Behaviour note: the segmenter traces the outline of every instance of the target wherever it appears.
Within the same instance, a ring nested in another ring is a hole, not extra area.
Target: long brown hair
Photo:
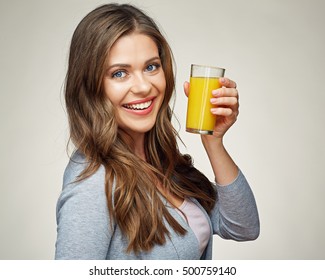
[[[156,244],[163,245],[170,234],[167,227],[168,223],[176,233],[183,235],[187,232],[172,216],[167,209],[166,204],[168,200],[157,188],[158,184],[168,193],[182,198],[191,197],[196,198],[208,213],[216,203],[216,193],[208,179],[193,166],[190,156],[181,154],[177,145],[177,139],[178,135],[171,123],[172,113],[169,103],[174,92],[174,78],[172,53],[168,44],[153,20],[140,10],[130,5],[108,4],[99,7],[91,12],[79,23],[72,37],[65,91],[65,96],[70,128],[70,139],[78,150],[85,155],[88,163],[87,167],[77,180],[81,180],[93,174],[102,164],[105,168],[106,174],[105,183],[108,205],[111,221],[116,222],[129,241],[127,252],[149,251]],[[153,39],[157,45],[166,81],[166,90],[164,100],[159,111],[155,125],[145,136],[145,151],[147,161],[140,160],[134,153],[132,147],[132,139],[118,127],[114,114],[114,108],[105,95],[103,89],[103,82],[106,59],[108,53],[116,40],[123,36],[134,32],[144,34]]]

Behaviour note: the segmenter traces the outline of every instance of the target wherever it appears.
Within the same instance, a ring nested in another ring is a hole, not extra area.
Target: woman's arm
[[[260,225],[257,207],[253,193],[243,173],[239,170],[238,175],[233,182],[227,185],[219,186],[221,185],[216,184],[216,190],[218,194],[218,200],[211,214],[211,218],[213,229],[213,233],[216,234],[225,239],[230,239],[238,241],[245,241],[254,240],[259,236],[260,230]]]
[[[220,82],[221,88],[212,91],[213,96],[210,101],[215,107],[211,109],[211,113],[217,116],[216,123],[215,123],[213,135],[201,135],[202,141],[210,161],[215,177],[216,182],[221,185],[225,185],[233,181],[238,176],[238,168],[229,155],[223,145],[223,136],[227,131],[235,122],[239,113],[238,93],[235,82],[227,78],[220,78]],[[187,96],[189,93],[189,82],[184,82],[184,91]]]
[[[218,193],[218,200],[214,209],[211,214],[211,218],[214,232],[224,238],[238,240],[252,240],[257,238],[260,231],[260,227],[258,213],[254,196],[246,179],[226,150],[223,144],[223,137],[230,127],[236,122],[239,112],[238,93],[235,82],[227,78],[221,78],[220,83],[222,87],[212,91],[213,98],[211,98],[211,103],[217,106],[210,111],[214,114],[218,116],[214,128],[213,135],[201,135],[201,139],[211,164],[214,173],[216,184],[216,190]],[[188,95],[189,89],[189,83],[184,83],[184,92]]]
[[[207,153],[212,168],[214,173],[216,183],[220,185],[227,185],[234,181],[238,174],[238,167],[232,159],[224,147],[222,138],[218,138],[212,135],[201,135],[202,142]]]

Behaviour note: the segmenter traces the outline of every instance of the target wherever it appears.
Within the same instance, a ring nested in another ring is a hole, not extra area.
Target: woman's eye
[[[147,66],[146,71],[148,72],[152,72],[158,69],[159,67],[159,65],[157,64],[151,64]]]
[[[123,71],[120,70],[115,72],[112,74],[113,79],[114,78],[124,78],[126,75],[125,71]]]

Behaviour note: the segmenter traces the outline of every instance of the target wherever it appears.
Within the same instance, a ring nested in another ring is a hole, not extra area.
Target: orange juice
[[[190,89],[188,101],[186,129],[188,132],[192,132],[209,134],[213,134],[214,127],[216,120],[216,116],[211,113],[210,109],[214,107],[209,100],[213,97],[212,94],[212,90],[220,88],[219,78],[191,77],[190,80]]]

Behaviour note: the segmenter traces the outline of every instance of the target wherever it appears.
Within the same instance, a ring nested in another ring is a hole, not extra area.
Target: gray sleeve
[[[82,164],[70,163],[66,170],[64,177],[64,186],[57,204],[57,235],[55,259],[106,259],[107,252],[110,244],[111,236],[110,225],[104,183],[105,173],[103,167],[90,177],[78,183],[73,182],[82,169]]]
[[[239,171],[237,178],[230,184],[226,186],[220,186],[216,184],[216,188],[218,195],[218,200],[211,214],[212,225],[214,233],[225,239],[232,239],[238,241],[243,241],[254,240],[259,236],[260,228],[258,212],[254,196],[250,187],[246,179],[240,170]]]

